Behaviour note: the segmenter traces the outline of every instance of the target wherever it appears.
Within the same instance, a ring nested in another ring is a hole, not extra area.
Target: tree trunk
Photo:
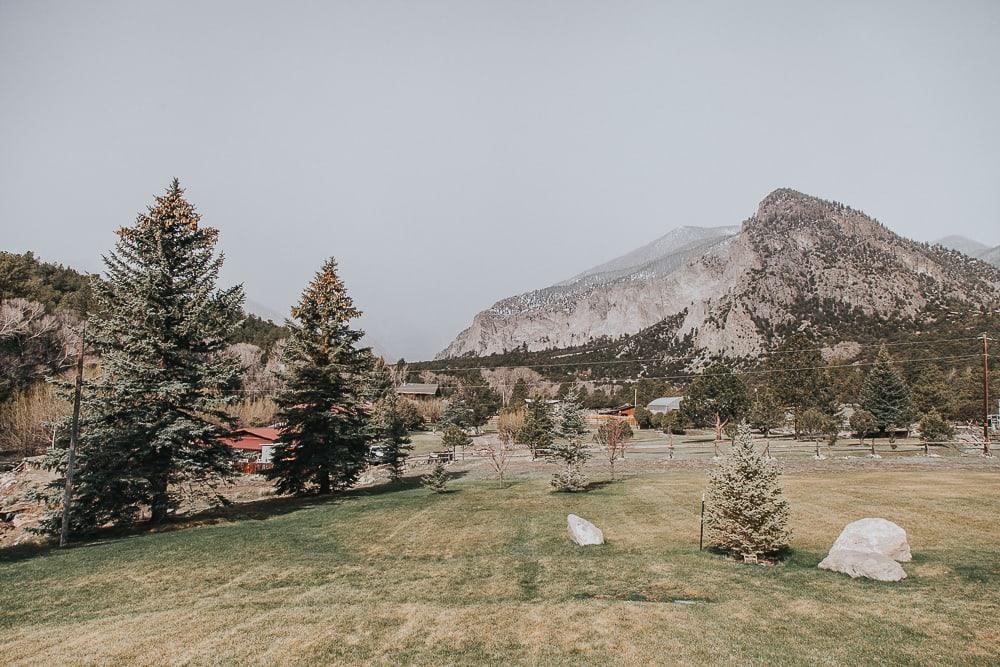
[[[166,522],[169,505],[168,486],[169,470],[171,459],[169,451],[159,450],[156,458],[157,470],[149,480],[151,491],[150,521],[154,526]]]
[[[331,492],[331,480],[329,471],[324,467],[318,472],[319,490],[319,494],[326,495]]]

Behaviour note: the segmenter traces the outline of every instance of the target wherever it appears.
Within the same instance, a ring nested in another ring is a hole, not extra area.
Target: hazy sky
[[[676,225],[737,225],[774,188],[787,186],[862,208],[899,233],[926,241],[954,233],[1000,244],[1000,1],[918,2],[522,2],[514,1],[200,2],[0,1],[0,246],[95,271],[114,234],[177,175],[208,223],[221,229],[226,282],[244,282],[249,297],[284,314],[326,256],[336,256],[370,333],[390,357],[426,358],[446,345],[477,311],[508,295],[550,284],[658,237]]]

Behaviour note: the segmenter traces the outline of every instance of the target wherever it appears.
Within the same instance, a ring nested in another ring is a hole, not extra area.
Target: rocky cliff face
[[[954,250],[918,243],[898,236],[862,212],[785,188],[770,193],[735,235],[735,228],[676,230],[663,239],[560,284],[504,300],[480,314],[438,357],[443,358],[500,353],[524,346],[530,351],[582,345],[599,338],[633,334],[670,319],[670,335],[700,350],[734,356],[759,354],[782,331],[805,329],[868,318],[913,319],[932,308],[959,306],[996,309],[1000,300],[1000,271]]]

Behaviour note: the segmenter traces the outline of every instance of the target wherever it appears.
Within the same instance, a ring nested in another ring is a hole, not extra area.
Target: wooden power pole
[[[989,376],[988,353],[988,343],[989,339],[985,331],[982,335],[983,351],[982,361],[983,367],[983,452],[984,456],[990,456],[989,402]]]
[[[70,525],[70,509],[73,487],[73,478],[75,462],[75,451],[79,433],[79,423],[81,404],[85,343],[86,320],[83,325],[77,362],[73,409],[70,437],[68,448],[62,511],[62,516],[59,545],[64,548],[68,541]]]

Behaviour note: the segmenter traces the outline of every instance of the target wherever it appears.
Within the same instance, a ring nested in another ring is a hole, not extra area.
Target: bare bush
[[[235,343],[228,348],[227,353],[237,359],[241,368],[241,379],[244,396],[247,401],[257,401],[274,395],[281,388],[280,373],[282,366],[280,361],[281,355],[281,344],[277,342],[270,354],[266,356],[261,348],[251,343]]]
[[[44,382],[38,382],[27,389],[16,394],[0,407],[0,450],[14,453],[21,457],[37,455],[44,452],[52,441],[53,430],[70,412],[71,405],[57,396],[51,385]]]
[[[438,423],[445,409],[446,401],[440,398],[431,398],[417,401],[413,401],[414,407],[423,420],[424,424],[434,424]]]
[[[18,298],[0,300],[0,402],[10,398],[15,392],[24,390],[41,377],[55,373],[68,365],[68,360],[78,347],[78,338],[73,330],[75,322],[69,315],[48,315],[40,303]]]
[[[522,428],[525,420],[526,412],[524,408],[510,409],[501,411],[497,418],[497,430],[501,433],[511,433],[512,442],[516,435]]]
[[[273,425],[277,417],[277,406],[274,401],[269,398],[255,398],[234,403],[227,408],[227,412],[236,420],[238,426],[245,427],[261,427]]]

